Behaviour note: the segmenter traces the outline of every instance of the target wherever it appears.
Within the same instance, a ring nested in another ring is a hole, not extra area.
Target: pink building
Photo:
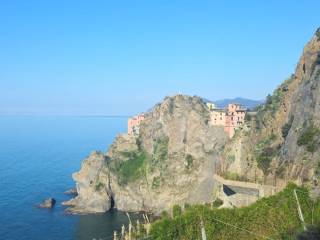
[[[145,116],[144,114],[139,114],[141,115],[138,115],[128,119],[128,134],[131,135],[135,134],[139,134],[139,128],[142,121],[144,120]]]
[[[211,112],[211,124],[215,126],[224,126],[224,131],[228,134],[229,138],[233,137],[235,133],[235,130],[239,128],[244,122],[245,117],[246,113],[246,109],[242,108],[241,105],[237,104],[229,104],[227,108],[225,109],[213,109]]]

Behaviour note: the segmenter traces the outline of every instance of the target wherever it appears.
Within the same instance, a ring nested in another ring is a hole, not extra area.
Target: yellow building
[[[214,103],[208,102],[206,104],[210,111],[211,110],[216,109],[216,105]]]

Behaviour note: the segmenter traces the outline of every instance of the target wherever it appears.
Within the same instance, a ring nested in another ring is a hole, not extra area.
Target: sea
[[[72,198],[63,192],[74,187],[75,183],[72,179],[72,174],[80,169],[82,160],[95,150],[106,152],[116,135],[126,131],[127,117],[90,117],[82,116],[78,117],[52,116],[5,116],[0,118],[0,239],[17,240],[73,240],[90,240],[95,239],[107,240],[112,239],[113,231],[121,229],[122,224],[128,225],[128,218],[125,213],[115,210],[103,214],[73,215],[66,214],[61,202]],[[48,197],[56,198],[57,202],[53,209],[40,209],[35,206]],[[133,215],[133,219],[140,217]]]

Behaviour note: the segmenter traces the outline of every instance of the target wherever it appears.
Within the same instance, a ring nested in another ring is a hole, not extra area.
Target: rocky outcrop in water
[[[104,212],[108,210],[114,205],[117,209],[127,211],[149,211],[157,213],[170,208],[175,204],[211,202],[214,197],[213,192],[214,184],[213,175],[216,164],[219,160],[219,153],[227,141],[227,137],[221,127],[214,127],[209,124],[210,114],[205,104],[201,98],[181,95],[165,98],[163,102],[155,106],[151,112],[147,113],[145,119],[140,127],[140,132],[139,136],[123,134],[118,136],[110,147],[107,154],[93,152],[82,164],[81,170],[72,176],[77,184],[78,197],[64,204],[70,205],[69,212]]]
[[[45,200],[40,204],[37,206],[40,208],[49,208],[47,209],[53,208],[56,202],[57,201],[53,198],[49,198]]]

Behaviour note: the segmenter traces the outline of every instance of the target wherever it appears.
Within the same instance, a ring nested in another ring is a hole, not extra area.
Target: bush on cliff
[[[294,118],[295,117],[291,117],[289,121],[282,127],[282,137],[285,139],[289,133],[290,129],[291,129]]]
[[[114,168],[114,170],[117,174],[119,182],[122,185],[126,184],[131,181],[135,181],[136,180],[144,175],[146,159],[147,159],[147,153],[143,152],[129,152],[131,153],[126,153],[126,156],[130,158],[126,161],[118,162]]]
[[[156,138],[153,148],[153,152],[152,165],[158,165],[160,164],[168,158],[168,148],[169,138],[167,137]]]
[[[300,134],[297,141],[298,146],[306,146],[307,151],[311,152],[312,153],[316,150],[319,145],[320,129],[315,126],[313,125],[315,124],[311,124],[310,126],[304,128]]]

